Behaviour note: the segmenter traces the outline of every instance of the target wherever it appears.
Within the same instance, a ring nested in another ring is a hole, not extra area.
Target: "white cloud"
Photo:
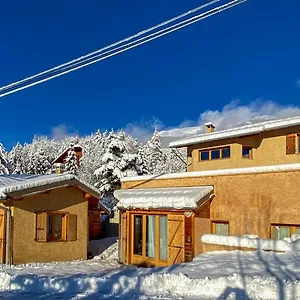
[[[123,129],[129,134],[133,137],[138,139],[139,142],[145,142],[149,140],[152,136],[155,130],[155,129],[159,130],[163,129],[164,125],[161,122],[161,121],[155,118],[152,118],[152,120],[143,120],[136,122],[128,123]]]
[[[52,128],[51,132],[51,136],[52,138],[57,140],[61,140],[65,138],[70,136],[74,136],[77,135],[77,131],[72,128],[64,124],[60,124]]]
[[[247,105],[241,105],[238,100],[233,101],[226,105],[221,110],[208,110],[200,114],[199,121],[184,121],[184,124],[193,124],[193,127],[182,128],[182,123],[175,128],[170,128],[165,130],[160,133],[163,144],[169,143],[170,141],[182,138],[188,136],[196,135],[204,132],[204,124],[207,122],[211,122],[216,126],[216,130],[220,130],[235,127],[249,121],[253,123],[266,120],[283,118],[295,116],[300,116],[300,107],[291,105],[280,105],[272,101],[268,101],[260,99],[250,103]]]

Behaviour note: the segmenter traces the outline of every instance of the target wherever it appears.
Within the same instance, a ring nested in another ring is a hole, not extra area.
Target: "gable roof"
[[[170,148],[182,147],[195,144],[199,144],[204,143],[209,141],[213,141],[225,139],[234,137],[238,137],[245,136],[253,134],[258,134],[267,131],[291,127],[295,126],[300,125],[300,116],[289,118],[268,121],[252,124],[215,132],[211,133],[207,133],[198,135],[194,137],[191,137],[171,142],[169,145]]]
[[[76,176],[72,174],[61,174],[39,175],[18,174],[16,175],[11,174],[9,175],[0,175],[0,199],[5,200],[10,197],[14,198],[14,197],[22,195],[27,195],[34,192],[35,193],[49,189],[65,186],[75,186],[88,193],[98,199],[100,198],[100,192],[96,188],[89,184],[83,181]],[[99,203],[100,207],[104,209],[106,212],[110,213],[110,211],[100,200]]]
[[[53,160],[52,164],[56,163],[58,161],[66,155],[67,155],[67,152],[72,148],[74,148],[76,152],[76,148],[79,149],[81,149],[82,152],[83,148],[80,144],[76,144],[73,146],[71,146],[67,148],[63,151]]]

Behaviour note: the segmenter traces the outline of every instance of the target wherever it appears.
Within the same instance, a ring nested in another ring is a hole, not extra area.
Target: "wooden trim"
[[[142,256],[145,257],[146,257],[146,248],[147,232],[147,221],[146,217],[148,216],[144,215],[142,217]]]
[[[157,214],[155,217],[155,265],[158,265],[158,263],[160,260],[160,228],[159,217]]]

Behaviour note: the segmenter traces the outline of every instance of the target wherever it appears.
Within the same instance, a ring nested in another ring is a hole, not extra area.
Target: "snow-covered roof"
[[[213,190],[213,186],[200,186],[196,187],[189,187],[167,188],[132,189],[116,190],[114,193],[114,195],[119,201],[117,205],[118,208],[133,209],[191,209],[193,210],[198,208],[209,198],[205,196],[208,196]]]
[[[81,148],[79,149],[83,150],[83,148],[80,144],[76,144],[73,146],[71,146],[62,151],[53,161],[52,164],[56,163],[57,159],[58,160],[64,155],[72,148]]]
[[[294,117],[282,119],[267,121],[259,123],[254,124],[250,124],[243,126],[215,132],[202,134],[196,136],[178,140],[169,143],[169,147],[174,148],[178,147],[182,147],[195,144],[199,144],[204,143],[209,141],[213,141],[236,137],[244,136],[248,135],[261,133],[267,131],[295,126],[300,125],[300,116],[296,116],[298,117]]]
[[[269,173],[273,172],[296,171],[300,171],[300,163],[296,163],[294,164],[285,164],[279,165],[263,166],[242,168],[224,169],[205,171],[190,172],[178,173],[174,173],[159,175],[147,175],[143,176],[127,177],[121,178],[121,182],[138,181],[145,181],[161,179],[169,179],[184,178],[203,177],[222,176],[231,175],[246,174]]]
[[[91,194],[95,197],[99,199],[100,193],[96,188],[89,184],[83,181],[76,176],[72,174],[57,174],[43,175],[13,174],[8,175],[0,175],[0,199],[4,200],[8,198],[11,194],[17,192],[21,192],[29,189],[46,187],[57,184],[61,183],[63,185],[64,183],[79,186],[83,190]],[[101,201],[100,206],[104,208],[108,212],[110,211]]]

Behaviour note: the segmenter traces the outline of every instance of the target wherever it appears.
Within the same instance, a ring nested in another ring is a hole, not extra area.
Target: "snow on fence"
[[[203,243],[221,245],[235,247],[249,248],[270,251],[276,251],[285,252],[291,250],[290,245],[287,241],[283,240],[264,239],[256,238],[245,237],[231,236],[224,236],[212,234],[206,234],[202,236],[201,240]]]

